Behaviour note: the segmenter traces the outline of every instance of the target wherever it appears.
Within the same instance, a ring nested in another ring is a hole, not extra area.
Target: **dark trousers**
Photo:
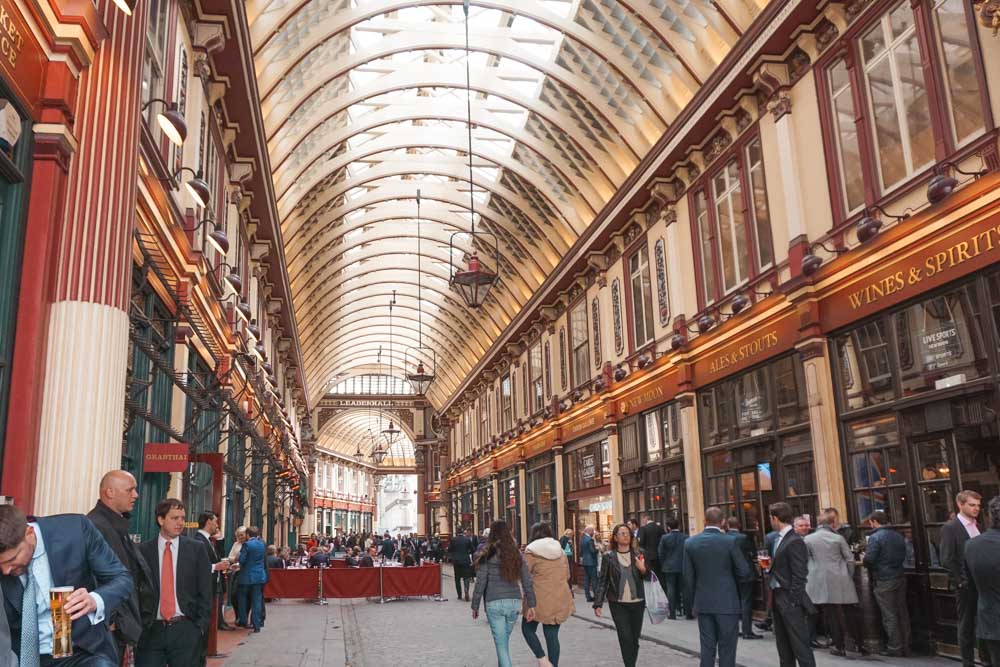
[[[780,667],[795,667],[796,663],[801,667],[815,667],[816,663],[810,643],[810,632],[808,614],[801,606],[794,604],[789,604],[783,599],[788,593],[782,589],[775,589],[774,594],[774,630],[779,658]]]
[[[741,632],[743,636],[753,634],[752,619],[752,598],[753,584],[750,582],[739,582],[738,588],[741,604]]]
[[[59,659],[54,659],[49,655],[40,656],[40,667],[118,667],[115,663],[110,661],[107,657],[94,655],[87,653],[78,647],[73,646],[74,655],[70,657]]]
[[[887,638],[887,651],[894,653],[908,654],[910,649],[910,637],[911,633],[909,615],[906,599],[906,584],[904,576],[889,580],[876,580],[874,587],[874,595],[882,616],[882,622]]]
[[[471,578],[461,576],[462,572],[465,568],[464,566],[456,565],[453,564],[454,572],[454,577],[457,597],[462,599],[463,595],[462,587],[464,582],[465,596],[468,596],[470,591]]]
[[[735,667],[736,654],[739,632],[739,614],[719,614],[699,613],[697,617],[700,643],[700,667],[714,667],[716,663],[717,654],[719,667]]]
[[[645,611],[645,605],[644,601],[628,603],[608,602],[613,621],[616,629],[623,661],[624,667],[635,667],[637,660],[640,639]]]
[[[583,585],[585,597],[587,601],[592,601],[594,597],[593,590],[597,582],[597,569],[596,565],[584,565],[584,583]]]
[[[135,667],[190,667],[201,664],[202,634],[199,628],[187,618],[167,626],[158,620],[145,630],[135,651]]]
[[[858,623],[859,615],[850,609],[853,605],[831,604],[818,605],[827,635],[833,643],[834,647],[842,651],[846,650],[848,633],[854,646],[860,650],[863,646],[863,641],[861,629]]]
[[[978,600],[978,594],[975,588],[965,587],[957,591],[958,622],[957,626],[958,634],[958,642],[960,649],[963,667],[973,667],[975,663],[975,651],[978,644],[980,657],[984,663],[997,665],[996,659],[989,656],[989,650],[984,640],[976,640],[976,612]]]
[[[669,604],[669,611],[671,619],[677,615],[682,615],[686,614],[690,615],[691,611],[688,607],[687,601],[684,598],[682,580],[682,573],[678,572],[663,572],[661,575],[664,581]]]
[[[1000,640],[981,640],[985,642],[991,662],[993,667],[1000,667]]]
[[[543,624],[543,630],[549,662],[555,667],[559,664],[560,649],[558,635],[560,627],[558,624]],[[546,651],[542,647],[537,635],[537,628],[539,624],[537,621],[527,621],[522,617],[521,631],[526,642],[536,658],[546,657]]]
[[[239,604],[237,612],[237,619],[239,623],[249,626],[248,620],[252,622],[252,628],[259,630],[263,622],[263,584],[241,584],[239,588]]]

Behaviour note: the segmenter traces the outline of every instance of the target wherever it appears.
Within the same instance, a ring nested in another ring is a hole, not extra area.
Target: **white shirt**
[[[175,606],[175,616],[185,616],[182,610],[177,595],[177,565],[178,559],[179,537],[175,537],[169,541],[171,545],[171,551],[173,570],[173,582]],[[162,577],[163,561],[165,546],[168,541],[161,533],[157,539],[158,553],[158,562],[157,575],[162,588]],[[163,618],[160,612],[160,606],[158,603],[157,608],[157,620],[171,620]]]
[[[788,525],[780,531],[779,535],[775,542],[774,549],[774,554],[776,554],[781,543],[783,539],[787,534],[787,533],[793,529],[793,525]]]
[[[36,545],[29,568],[36,585],[36,610],[38,618],[39,655],[52,654],[53,625],[50,604],[50,589],[54,587],[49,560],[45,548],[43,537],[37,523],[31,522],[27,524],[32,526],[36,537]],[[105,613],[103,598],[96,592],[89,593],[97,606],[97,610],[87,616],[91,623],[95,625],[104,621]],[[18,576],[22,586],[27,585],[27,573]]]
[[[214,545],[212,543],[211,535],[205,531],[199,528],[198,533],[202,535],[209,544],[210,548],[214,549]],[[210,562],[210,568],[210,572],[214,575],[216,571],[215,564]],[[210,560],[211,562],[212,557],[210,555]]]
[[[970,519],[961,513],[958,513],[958,518],[960,522],[964,527],[969,537],[974,538],[980,536],[980,531],[976,522],[974,519]]]

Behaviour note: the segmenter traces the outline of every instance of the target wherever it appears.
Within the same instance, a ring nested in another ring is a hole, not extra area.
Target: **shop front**
[[[556,490],[555,459],[551,451],[528,460],[526,467],[526,487],[525,494],[526,498],[525,519],[529,528],[536,523],[545,522],[552,526],[553,531],[557,531],[558,494]]]
[[[476,516],[477,520],[475,529],[478,534],[482,534],[483,530],[489,528],[496,515],[494,509],[493,486],[491,479],[485,478],[477,481],[476,486]]]
[[[566,496],[566,526],[574,531],[574,539],[578,545],[579,538],[586,526],[591,525],[595,528],[595,540],[608,541],[615,519],[613,514],[610,478],[609,444],[606,432],[602,429],[565,447],[563,458],[565,464]],[[579,549],[574,547],[574,554],[579,555]]]
[[[520,489],[518,470],[518,466],[515,465],[503,471],[499,477],[498,508],[503,510],[497,512],[497,517],[505,520],[516,542],[520,542],[521,528]]]
[[[660,526],[665,526],[668,519],[677,520],[680,530],[687,532],[686,490],[683,457],[683,439],[680,418],[679,402],[674,400],[641,415],[643,456],[645,461],[643,473],[644,509]]]
[[[936,651],[939,643],[956,644],[957,603],[940,562],[940,530],[955,513],[954,497],[963,488],[979,492],[985,501],[1000,494],[1000,432],[997,425],[1000,336],[997,331],[1000,314],[1000,271],[992,270],[960,281],[859,322],[833,336],[831,344],[837,364],[836,384],[850,516],[856,523],[875,510],[884,510],[908,543],[907,572],[910,605],[917,650]]]

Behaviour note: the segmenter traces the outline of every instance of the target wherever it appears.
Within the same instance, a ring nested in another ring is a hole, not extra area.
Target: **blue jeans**
[[[594,595],[593,590],[596,586],[597,580],[598,578],[596,565],[584,565],[584,582],[583,587],[586,600],[589,601],[593,600]]]
[[[512,667],[509,649],[509,639],[512,632],[518,615],[521,609],[521,599],[501,599],[486,602],[485,608],[496,650],[498,663],[498,667]]]
[[[239,604],[237,618],[237,622],[245,625],[249,625],[247,620],[251,620],[253,628],[259,630],[263,623],[263,588],[264,584],[239,584],[238,597]],[[248,619],[248,613],[250,614],[250,618]]]
[[[560,651],[560,647],[558,638],[558,634],[560,627],[558,624],[543,624],[543,632],[548,653],[548,660],[554,667],[558,666]],[[537,636],[538,621],[528,621],[522,618],[521,629],[525,639],[536,658],[540,658],[547,657]]]

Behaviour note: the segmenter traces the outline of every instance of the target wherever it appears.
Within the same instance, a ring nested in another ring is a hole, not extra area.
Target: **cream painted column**
[[[50,284],[47,337],[34,343],[45,347],[44,376],[36,379],[43,384],[32,503],[24,503],[37,515],[86,511],[94,502],[100,479],[108,470],[121,468],[123,411],[126,387],[131,281],[131,253],[138,175],[141,67],[147,3],[139,3],[134,16],[126,16],[111,2],[103,0],[96,7],[110,35],[98,49],[91,65],[81,73],[77,90],[74,131],[78,144],[67,178],[65,204],[57,238],[52,241],[57,271]],[[23,447],[36,447],[34,442],[21,443]]]
[[[838,424],[834,396],[832,370],[826,338],[813,338],[797,346],[802,355],[807,396],[819,508],[836,507],[843,517],[847,514],[845,484],[838,431]]]
[[[473,531],[478,536],[481,531],[479,524],[481,520],[480,518],[479,503],[478,480],[475,480],[473,484],[472,491]]]
[[[482,527],[483,529],[488,528],[492,521],[503,516],[498,510],[500,509],[499,480],[499,473],[492,473],[490,477],[492,493],[492,514],[487,525]]]
[[[518,497],[520,520],[520,544],[527,545],[528,533],[527,519],[525,511],[526,507],[526,462],[518,462],[518,488],[519,492]]]
[[[566,529],[566,506],[565,491],[566,493],[565,480],[563,448],[560,444],[552,448],[554,456],[556,503],[557,508],[556,517],[556,533],[561,536]]]
[[[704,487],[696,402],[694,392],[678,395],[683,443],[687,514],[690,535],[700,531],[704,528]]]
[[[624,506],[623,487],[620,473],[619,444],[619,438],[617,424],[607,425],[610,471],[610,482],[612,501],[612,513],[614,517],[624,518]]]

